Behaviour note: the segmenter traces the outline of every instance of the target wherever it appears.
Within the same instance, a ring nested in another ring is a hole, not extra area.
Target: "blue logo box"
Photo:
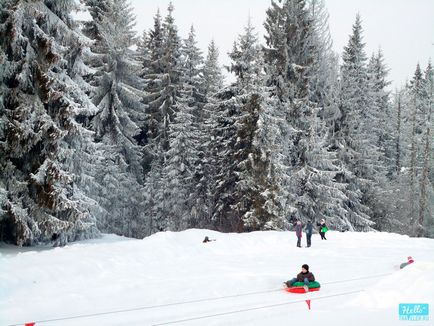
[[[429,319],[429,305],[425,303],[403,303],[399,304],[399,320],[418,321],[428,321]]]

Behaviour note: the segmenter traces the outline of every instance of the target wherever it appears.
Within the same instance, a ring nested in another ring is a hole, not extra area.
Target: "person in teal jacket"
[[[297,238],[297,247],[301,247],[302,230],[303,225],[302,225],[301,221],[298,220],[295,225],[295,230]]]
[[[325,219],[321,219],[320,223],[317,223],[317,226],[319,226],[319,233],[321,237],[321,240],[327,240],[325,236],[325,232],[326,233],[328,229],[325,222]]]

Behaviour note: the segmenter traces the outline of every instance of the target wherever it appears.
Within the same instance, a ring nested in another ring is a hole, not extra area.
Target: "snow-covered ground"
[[[384,233],[349,233],[327,232],[328,241],[321,241],[318,235],[314,235],[312,248],[296,248],[294,232],[256,232],[245,234],[224,234],[212,231],[195,229],[177,233],[167,232],[159,233],[142,240],[135,240],[109,235],[97,240],[74,243],[62,248],[19,249],[4,245],[0,246],[0,325],[22,324],[36,321],[36,325],[212,325],[352,325],[404,325],[409,322],[398,320],[398,304],[403,303],[428,303],[431,309],[430,321],[411,322],[412,325],[434,325],[434,240],[410,238],[406,236]],[[282,282],[296,275],[303,263],[307,263],[322,286],[321,291],[305,294],[292,294],[282,290]],[[400,271],[397,266],[411,254],[416,262]],[[201,243],[205,235],[217,241]],[[307,305],[305,299],[311,299],[311,311]],[[72,316],[91,316],[66,319]]]

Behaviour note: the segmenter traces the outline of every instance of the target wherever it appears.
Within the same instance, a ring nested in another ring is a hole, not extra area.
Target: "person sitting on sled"
[[[309,267],[307,264],[303,264],[301,272],[294,278],[284,283],[288,287],[292,287],[293,284],[297,282],[303,282],[304,284],[303,289],[304,287],[305,292],[309,292],[309,282],[314,282],[315,280],[313,273],[309,272]]]

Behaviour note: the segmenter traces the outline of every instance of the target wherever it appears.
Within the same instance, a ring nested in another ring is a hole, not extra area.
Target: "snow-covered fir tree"
[[[248,93],[259,88],[257,87],[263,84],[263,61],[262,50],[258,40],[258,36],[249,16],[247,25],[244,29],[244,33],[237,38],[239,39],[234,42],[232,52],[228,54],[232,61],[228,71],[234,73],[237,78],[237,85],[243,93]]]
[[[424,73],[423,90],[423,117],[421,127],[422,136],[421,137],[421,151],[422,169],[420,173],[419,190],[419,210],[417,220],[413,226],[414,235],[421,237],[421,236],[432,235],[432,228],[434,224],[434,219],[433,215],[434,209],[434,178],[432,158],[433,148],[433,139],[431,129],[433,125],[433,119],[434,87],[434,71],[430,61]]]
[[[198,136],[194,116],[194,105],[193,88],[187,84],[179,92],[178,101],[176,105],[176,112],[174,118],[169,127],[169,149],[167,153],[167,159],[164,166],[165,177],[167,178],[167,206],[168,208],[166,218],[168,221],[170,230],[180,230],[194,226],[195,222],[192,221],[191,212],[193,207],[194,183],[194,178],[196,165],[199,159],[197,148]]]
[[[265,78],[262,48],[257,35],[249,17],[247,25],[235,43],[232,52],[228,54],[232,60],[229,70],[235,74],[236,78],[237,102],[240,107],[240,113],[236,120],[237,132],[236,140],[234,144],[235,176],[236,176],[233,193],[235,204],[231,205],[230,210],[236,213],[234,217],[242,223],[242,230],[281,229],[285,227],[285,220],[282,213],[282,208],[277,201],[275,173],[276,168],[272,163],[272,156],[277,154],[275,150],[274,138],[278,133],[278,122],[272,115],[273,108],[268,101],[269,94],[264,84]]]
[[[145,188],[153,187],[149,182],[159,186],[155,188],[155,195],[151,198],[160,198],[163,202],[157,206],[161,209],[153,215],[163,224],[152,223],[155,229],[165,229],[170,222],[161,220],[160,216],[168,216],[171,208],[168,204],[170,197],[169,181],[166,166],[170,158],[168,154],[170,147],[170,127],[174,119],[181,82],[181,42],[173,16],[174,6],[170,2],[167,15],[162,22],[159,11],[154,18],[154,27],[148,34],[148,50],[149,60],[143,75],[145,82],[145,92],[144,101],[147,105],[145,117],[146,121],[144,131],[145,139],[143,143],[145,150]],[[149,176],[151,168],[159,172],[160,180],[154,180],[155,176]],[[148,212],[155,210],[147,199],[144,210]]]
[[[207,156],[207,164],[206,169],[212,172],[211,188],[212,204],[212,219],[214,227],[218,230],[225,232],[242,231],[242,226],[241,221],[237,218],[236,213],[231,209],[236,203],[233,193],[236,180],[236,166],[235,153],[234,149],[237,136],[237,128],[236,121],[240,114],[240,107],[237,100],[236,93],[237,89],[232,86],[224,89],[214,94],[212,101],[204,107],[209,113],[206,123],[211,136]]]
[[[371,119],[372,129],[368,131],[373,134],[377,140],[376,147],[377,145],[380,155],[380,159],[385,168],[392,167],[394,145],[391,136],[393,133],[391,124],[389,122],[391,117],[390,106],[390,93],[388,87],[391,82],[387,80],[388,74],[388,69],[384,62],[384,57],[380,48],[377,53],[372,55],[367,68],[368,80],[369,112],[370,110],[369,118]],[[386,172],[389,176],[393,173],[389,168]]]
[[[368,102],[367,59],[362,38],[361,17],[357,15],[348,44],[345,48],[342,56],[340,100],[339,106],[340,110],[340,116],[335,123],[334,147],[338,149],[339,158],[342,163],[338,181],[347,184],[346,195],[348,199],[345,203],[345,207],[348,211],[348,219],[357,230],[363,230],[371,225],[369,207],[365,206],[364,196],[371,184],[369,177],[373,176],[373,169],[378,158],[376,149],[370,138],[365,137],[367,132],[364,128],[369,126],[368,113]]]
[[[140,128],[144,123],[144,106],[141,101],[143,97],[143,81],[138,76],[140,69],[140,63],[135,60],[134,54],[130,48],[135,43],[134,20],[131,7],[126,0],[113,0],[110,5],[107,12],[95,23],[100,33],[100,50],[104,63],[95,82],[95,88],[91,95],[92,102],[98,107],[98,112],[92,120],[92,127],[96,134],[96,139],[103,148],[105,160],[99,171],[98,178],[103,185],[102,191],[95,196],[109,214],[98,222],[101,229],[107,231],[129,236],[142,236],[145,232],[142,226],[146,224],[142,207],[143,197],[143,173],[141,163],[141,151],[135,138],[139,134]]]
[[[154,158],[156,158],[159,151],[159,143],[160,139],[159,134],[162,119],[159,111],[162,101],[159,94],[168,94],[163,88],[167,82],[164,71],[162,62],[163,52],[162,44],[163,40],[163,32],[160,12],[158,11],[154,18],[154,28],[147,33],[145,31],[138,47],[139,59],[142,53],[142,70],[140,75],[144,80],[145,95],[144,100],[146,104],[145,115],[146,123],[139,137],[138,137],[140,144],[144,146],[144,153],[143,164],[145,173],[149,172]]]
[[[62,245],[67,242],[98,235],[95,218],[88,212],[91,204],[96,211],[98,204],[85,196],[86,190],[78,188],[75,173],[81,173],[80,159],[90,164],[88,158],[93,149],[91,133],[84,129],[78,121],[95,114],[95,108],[88,100],[73,79],[82,67],[80,53],[86,46],[86,41],[76,29],[70,14],[77,4],[73,1],[18,1],[10,0],[1,4],[0,41],[3,50],[0,83],[1,94],[0,117],[2,124],[0,153],[2,206],[0,239],[20,245],[31,245],[41,242],[52,242]],[[86,178],[87,170],[80,178]]]
[[[323,124],[319,118],[319,111],[317,103],[312,102],[311,78],[314,70],[313,64],[314,60],[315,47],[318,42],[315,38],[313,19],[309,12],[305,1],[284,1],[280,4],[273,2],[267,13],[267,18],[265,26],[267,32],[266,67],[268,75],[268,85],[274,88],[272,95],[276,98],[275,103],[281,119],[280,132],[281,137],[278,142],[282,144],[282,150],[280,154],[283,159],[277,166],[284,164],[279,177],[283,189],[280,201],[288,218],[298,218],[304,221],[327,217],[330,224],[337,228],[353,228],[354,226],[346,215],[346,211],[342,206],[342,201],[347,198],[342,191],[344,187],[340,182],[334,180],[340,170],[336,165],[336,157],[327,151],[326,132]],[[289,29],[292,33],[285,33]]]
[[[379,230],[383,229],[384,225],[391,225],[394,217],[388,214],[389,209],[387,208],[388,202],[383,199],[392,195],[393,190],[389,189],[390,179],[394,172],[394,159],[395,145],[393,137],[394,130],[388,87],[391,83],[387,80],[388,72],[381,49],[372,55],[367,66],[367,101],[366,114],[362,115],[360,123],[364,131],[360,134],[364,140],[363,146],[366,154],[363,156],[371,160],[371,168],[368,173],[365,173],[364,177],[370,180],[370,185],[365,192],[364,202],[370,209],[371,220],[376,223],[376,228]]]
[[[2,67],[0,76],[0,142],[3,143],[6,138],[7,120],[5,115],[4,96],[7,90],[6,85],[3,80],[5,74],[6,76],[7,60],[6,55],[3,49],[3,45],[0,41],[0,66]],[[0,241],[6,241],[7,235],[5,230],[7,223],[8,216],[7,215],[7,206],[8,200],[6,187],[6,183],[2,176],[0,179]],[[4,167],[4,159],[0,159],[0,167],[3,171]],[[2,146],[0,144],[0,152],[3,156]],[[0,35],[4,36],[3,31]],[[3,20],[0,22],[3,23]]]
[[[101,77],[104,63],[104,47],[100,27],[103,17],[109,13],[112,0],[82,0],[83,9],[87,10],[91,17],[91,20],[86,20],[81,22],[82,25],[81,32],[92,41],[90,47],[92,53],[84,58],[87,66],[91,68],[87,75],[82,76],[90,85],[94,86],[98,85],[98,81]],[[92,92],[92,89],[87,89],[86,91],[88,95]]]
[[[203,77],[203,69],[204,61],[202,53],[197,44],[195,28],[192,26],[181,50],[182,57],[181,80],[184,91],[182,92],[184,97],[190,92],[191,96],[188,102],[193,114],[193,121],[189,128],[194,137],[194,156],[196,160],[194,164],[194,171],[190,199],[190,227],[210,227],[212,199],[211,200],[212,174],[208,169],[211,166],[207,163],[209,158],[207,154],[209,149],[210,135],[206,122],[208,115],[204,108],[206,101],[206,97],[203,91],[204,78]]]
[[[296,208],[291,205],[288,200],[288,186],[289,182],[288,173],[290,164],[289,159],[290,144],[286,140],[290,133],[291,128],[286,120],[289,110],[289,93],[287,77],[289,75],[288,68],[288,63],[286,59],[288,54],[285,29],[286,19],[282,1],[276,2],[272,0],[271,7],[266,11],[267,16],[264,24],[266,32],[265,36],[266,46],[264,50],[264,59],[266,78],[266,85],[269,89],[270,95],[268,101],[271,105],[270,117],[274,120],[278,122],[276,136],[274,140],[276,154],[270,156],[273,160],[271,164],[276,167],[275,172],[277,204],[283,208],[281,214],[285,217],[296,212]]]
[[[163,174],[166,179],[167,190],[165,195],[168,209],[166,218],[169,230],[181,230],[190,227],[198,227],[200,215],[204,209],[197,206],[206,204],[198,198],[197,191],[203,181],[204,175],[200,162],[204,155],[200,153],[201,149],[200,138],[200,124],[203,120],[202,108],[200,104],[201,96],[199,92],[202,81],[200,70],[203,60],[199,49],[196,44],[196,39],[193,26],[180,51],[179,76],[179,84],[177,92],[177,101],[174,107],[175,114],[169,126],[169,148],[165,162]]]
[[[311,78],[309,79],[311,100],[316,103],[321,110],[320,115],[329,125],[339,115],[338,104],[338,58],[337,54],[333,52],[332,48],[333,44],[330,33],[328,20],[329,16],[325,4],[325,0],[310,0],[308,3],[308,11],[312,21],[312,32],[311,41],[314,45],[313,50],[313,61],[311,67]]]
[[[401,173],[402,159],[402,125],[402,91],[396,90],[393,96],[392,109],[392,118],[393,116],[392,124],[393,130],[392,134],[394,139],[394,145],[393,156],[394,160],[393,169],[393,175],[397,176]]]
[[[167,152],[169,145],[169,126],[174,114],[174,106],[176,103],[176,99],[180,75],[180,55],[181,41],[178,35],[177,29],[173,15],[174,7],[170,2],[167,15],[162,22],[159,11],[154,18],[154,28],[149,33],[149,45],[150,61],[147,69],[147,73],[143,76],[146,82],[145,87],[146,94],[145,99],[147,106],[147,124],[146,128],[147,136],[146,146],[153,156],[161,158],[162,153],[156,153],[161,149]]]
[[[253,80],[247,82],[247,75],[253,74],[253,60],[260,59],[251,57],[252,51],[258,53],[256,42],[256,36],[252,34],[253,28],[249,24],[247,36],[240,36],[241,45],[236,42],[233,52],[229,55],[234,60],[230,70],[234,71],[238,78],[238,83],[222,89],[222,73],[218,64],[218,51],[213,40],[208,49],[208,54],[204,67],[204,91],[207,96],[208,103],[205,107],[206,117],[206,126],[209,136],[206,143],[204,168],[211,175],[209,191],[210,201],[211,225],[219,231],[232,231],[240,232],[244,230],[242,218],[244,207],[239,210],[239,201],[241,197],[237,188],[239,165],[241,157],[237,155],[236,147],[240,141],[238,134],[240,127],[239,123],[242,115],[242,108],[247,100],[241,98],[243,87],[253,88]],[[245,75],[246,80],[242,80]]]
[[[204,82],[202,87],[203,93],[210,96],[215,93],[221,90],[223,86],[224,79],[219,61],[219,50],[213,39],[208,46],[208,51],[206,59],[204,65],[203,70],[203,74]]]
[[[202,53],[197,44],[196,36],[196,32],[193,26],[191,26],[188,36],[184,41],[181,50],[181,60],[182,64],[181,69],[181,75],[182,83],[188,85],[192,87],[193,95],[197,101],[203,100],[203,95],[199,93],[200,89],[204,82],[202,72],[203,60],[204,62]]]
[[[229,231],[231,227],[218,217],[216,213],[216,203],[219,197],[219,190],[217,187],[217,175],[219,174],[220,166],[221,152],[225,150],[222,146],[222,133],[227,132],[228,128],[220,129],[227,114],[226,109],[220,107],[223,101],[230,99],[232,95],[222,91],[224,79],[219,62],[219,51],[213,39],[208,46],[208,52],[202,70],[203,81],[199,92],[205,96],[205,105],[202,111],[201,125],[199,131],[204,155],[201,161],[201,168],[204,173],[200,185],[201,200],[207,203],[206,214],[203,219],[204,225],[224,231]],[[218,91],[222,93],[217,96]],[[232,136],[234,135],[232,128]]]
[[[165,178],[163,168],[161,162],[157,160],[153,160],[149,171],[146,177],[144,188],[144,210],[147,217],[147,223],[146,234],[149,235],[161,231],[167,230],[169,224],[166,215],[167,209],[166,205],[167,201],[164,197],[167,192],[167,185],[163,182],[167,182],[167,178]]]
[[[143,70],[141,71],[140,75],[142,76],[146,75],[147,71],[148,66],[149,68],[150,62],[149,40],[149,36],[147,31],[145,30],[137,41],[137,49],[136,51],[138,60],[141,62]]]
[[[413,229],[416,224],[419,198],[418,197],[418,179],[421,163],[420,159],[422,130],[421,126],[423,122],[422,118],[423,116],[423,87],[423,74],[419,64],[417,64],[416,70],[412,79],[409,85],[409,101],[408,103],[409,113],[410,149],[408,166],[409,170],[409,192],[410,196],[409,200],[410,206],[409,214],[410,220],[410,227]]]
[[[91,15],[92,19],[88,21],[84,21],[82,30],[83,34],[93,40],[101,41],[102,37],[100,28],[99,24],[101,24],[103,17],[110,11],[111,0],[80,0],[86,8],[90,15]]]
[[[430,63],[424,73],[418,63],[413,77],[407,85],[397,93],[394,105],[396,112],[396,128],[394,133],[395,141],[395,166],[396,172],[389,187],[393,191],[389,197],[384,199],[388,204],[388,213],[391,217],[391,225],[390,230],[415,236],[432,236],[431,232],[434,221],[432,213],[433,209],[433,194],[432,157],[432,138],[431,134],[432,118],[432,87],[432,68]]]
[[[389,177],[389,184],[385,186],[381,199],[383,206],[384,213],[380,221],[376,221],[376,229],[383,231],[389,231],[406,233],[409,227],[405,225],[409,217],[406,216],[408,207],[407,196],[398,195],[408,182],[405,167],[405,160],[408,144],[407,134],[405,130],[405,100],[407,96],[405,88],[397,91],[393,96],[393,100],[390,104],[391,112],[390,119],[385,127],[389,127],[391,131],[391,135],[393,139],[393,162],[390,168],[391,174]]]
[[[367,115],[368,107],[368,97],[367,68],[366,63],[367,59],[364,48],[365,46],[362,39],[362,34],[361,17],[357,15],[347,46],[345,46],[342,58],[343,63],[341,67],[341,80],[340,105],[341,117],[339,118],[337,127],[339,131],[338,139],[345,147],[341,154],[344,161],[347,165],[352,164],[352,170],[355,174],[356,170],[362,170],[362,163],[363,150],[361,141],[363,130],[360,126],[361,120]],[[361,171],[357,171],[359,178],[363,176]]]

